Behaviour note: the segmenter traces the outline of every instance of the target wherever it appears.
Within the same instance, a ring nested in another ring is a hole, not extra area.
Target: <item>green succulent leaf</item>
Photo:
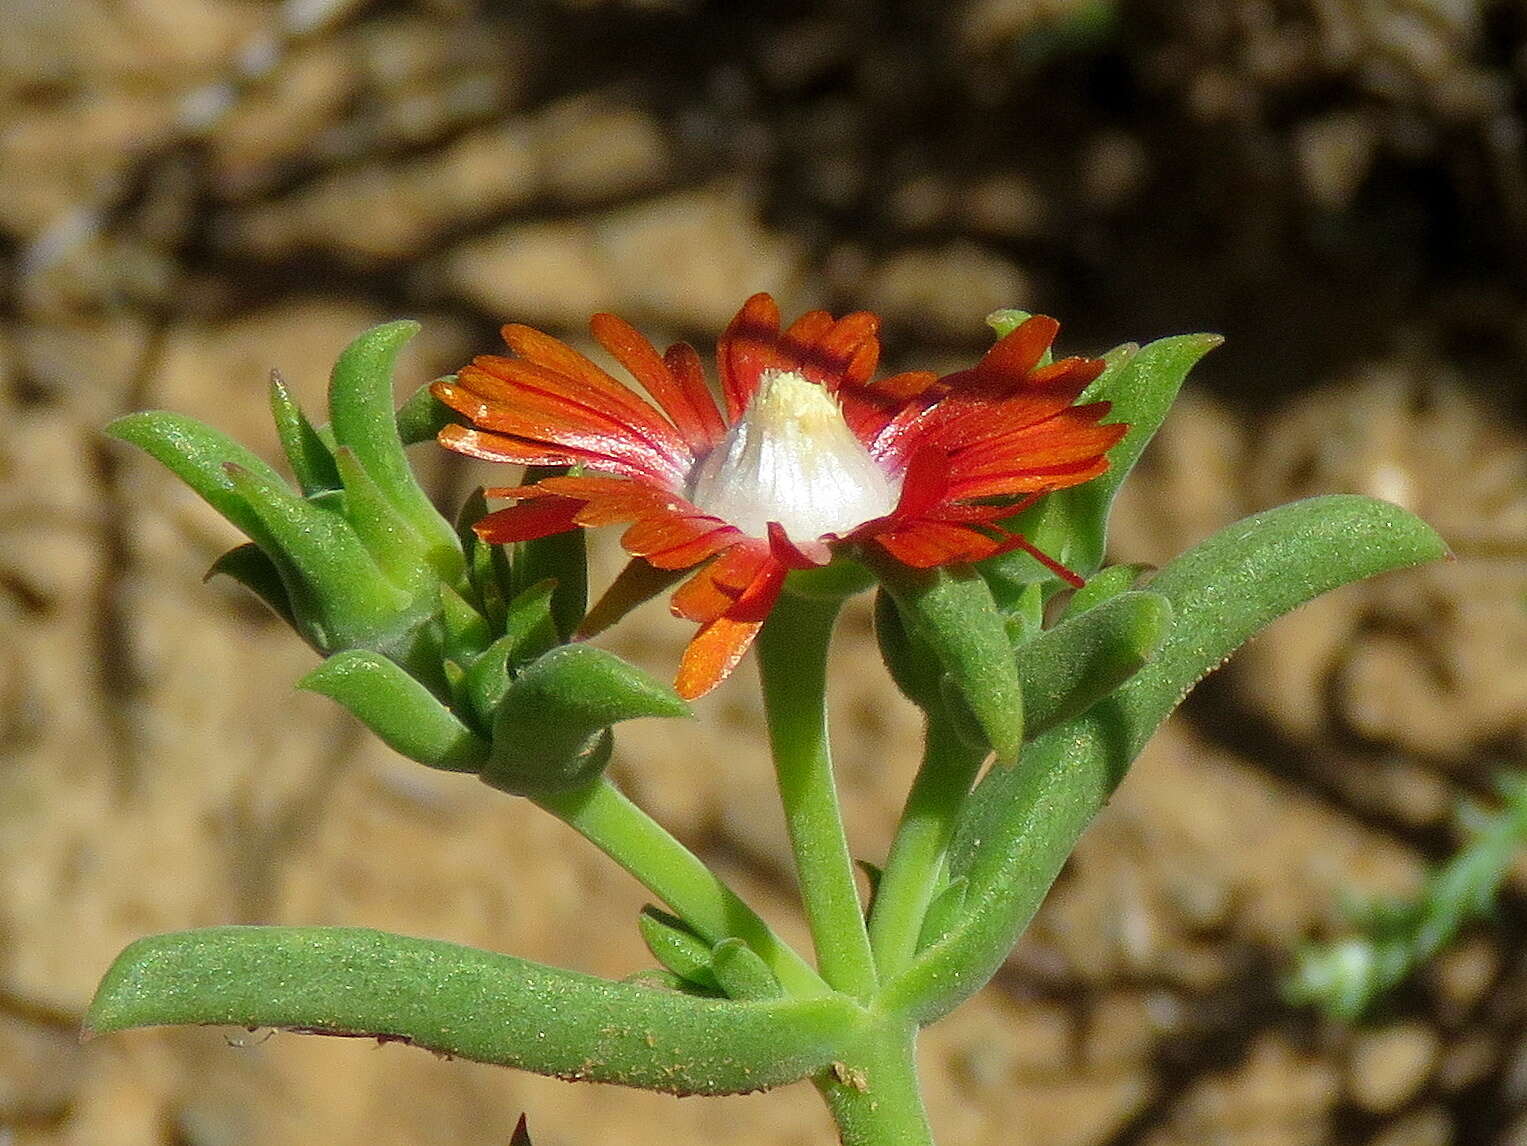
[[[1017,654],[1027,716],[1026,734],[1031,740],[1052,727],[1078,716],[1130,679],[1147,664],[1170,632],[1172,612],[1168,599],[1155,591],[1125,592],[1053,627],[1019,648]]]
[[[1053,728],[1028,745],[1021,768],[992,771],[966,800],[950,856],[950,872],[969,879],[968,901],[958,926],[922,954],[906,974],[886,989],[885,1005],[927,1022],[945,1013],[988,981],[1032,916],[1084,829],[1117,785],[1146,741],[1192,686],[1265,624],[1325,591],[1380,572],[1439,559],[1448,551],[1436,533],[1414,516],[1390,504],[1358,496],[1336,495],[1307,500],[1259,514],[1220,531],[1163,568],[1149,588],[1169,602],[1175,623],[1151,662],[1120,688],[1076,718]]]
[[[843,1041],[863,1026],[857,1006],[840,997],[752,1002],[700,998],[614,982],[455,944],[354,928],[300,927],[216,927],[144,938],[125,949],[107,972],[85,1017],[87,1035],[160,1025],[219,1024],[400,1040],[443,1054],[571,1080],[598,1081],[678,1094],[732,1094],[783,1085],[829,1068]]]
[[[439,586],[445,635],[445,655],[459,663],[470,664],[492,643],[492,633],[487,619],[449,585],[441,582]]]
[[[1153,567],[1141,564],[1118,564],[1103,568],[1093,575],[1082,588],[1076,590],[1065,604],[1061,619],[1069,620],[1127,591],[1143,578]]]
[[[661,965],[684,981],[713,994],[719,994],[721,989],[712,968],[712,948],[686,927],[682,920],[649,904],[638,916],[638,928],[649,951]]]
[[[728,937],[717,943],[712,950],[710,960],[711,971],[721,989],[728,997],[739,1000],[764,1001],[782,998],[785,993],[778,980],[761,957],[740,937]]]
[[[433,569],[424,563],[424,541],[359,463],[357,456],[349,446],[339,446],[333,457],[345,492],[344,516],[377,564],[396,585],[412,591],[436,580]]]
[[[478,772],[489,757],[489,745],[470,730],[422,684],[394,662],[370,650],[349,650],[333,656],[297,682],[297,687],[329,697],[348,709],[385,743],[406,758],[446,771]]]
[[[393,402],[392,367],[401,348],[420,328],[414,321],[396,321],[372,328],[349,345],[334,365],[329,390],[331,429],[337,444],[352,449],[360,465],[394,508],[428,542],[430,558],[443,578],[454,581],[462,569],[455,532],[437,511],[415,479],[400,437]]]
[[[1101,566],[1105,550],[1108,513],[1118,489],[1162,423],[1190,370],[1204,355],[1224,341],[1218,335],[1200,334],[1164,338],[1141,348],[1125,346],[1107,354],[1108,368],[1081,396],[1079,402],[1109,401],[1113,405],[1105,421],[1127,423],[1131,429],[1109,453],[1110,469],[1100,477],[1075,487],[1046,495],[1037,505],[1006,523],[1043,551],[1086,578]],[[1026,553],[1014,551],[981,563],[982,574],[988,578],[1000,603],[1006,606],[1031,582],[1052,581],[1054,575]]]
[[[396,411],[395,420],[400,441],[406,446],[434,440],[439,431],[447,425],[460,420],[456,413],[430,393],[433,383],[426,383],[409,396]],[[437,381],[454,381],[456,376],[450,375]]]
[[[255,543],[246,543],[224,553],[213,564],[204,576],[204,581],[225,574],[252,592],[281,618],[295,628],[297,623],[289,596],[280,572],[274,561]]]
[[[959,918],[964,906],[968,889],[968,880],[961,875],[945,885],[930,902],[925,915],[917,946],[919,952],[948,934]]]
[[[268,463],[227,436],[187,416],[165,411],[146,411],[123,416],[108,425],[105,432],[144,450],[176,475],[226,519],[252,539],[263,544],[270,539],[260,519],[237,488],[225,467],[231,462],[274,488],[284,487],[284,480]]]
[[[294,398],[278,370],[272,370],[269,393],[270,406],[282,449],[304,494],[310,495],[339,487],[341,482],[330,447],[319,435]]]
[[[295,569],[302,583],[303,596],[314,601],[318,616],[300,618],[320,630],[319,646],[326,651],[398,636],[412,605],[409,595],[388,580],[351,527],[342,517],[294,494],[280,481],[230,462],[224,468],[230,482],[256,520],[258,532],[271,540],[261,547],[274,552]]]
[[[585,645],[564,645],[548,652],[518,674],[499,705],[493,720],[493,757],[482,778],[490,784],[515,794],[534,796],[581,786],[597,776],[608,760],[610,725],[633,718],[688,716],[688,706],[668,687],[610,653]]]
[[[968,567],[947,567],[919,571],[891,562],[877,562],[876,574],[896,605],[911,642],[906,648],[916,657],[919,644],[930,650],[949,684],[968,709],[1000,763],[1016,761],[1023,739],[1024,717],[1022,688],[1003,617],[985,580]],[[924,690],[926,671],[905,666],[896,672],[915,690]],[[927,701],[915,695],[911,698],[926,707]]]
[[[508,603],[514,596],[512,572],[506,548],[485,543],[476,535],[473,526],[489,513],[484,491],[480,486],[468,496],[457,516],[456,531],[461,549],[466,556],[468,578],[482,606],[482,610],[493,630],[503,632]]]

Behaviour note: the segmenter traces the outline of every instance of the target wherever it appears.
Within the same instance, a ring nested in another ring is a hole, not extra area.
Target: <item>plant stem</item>
[[[874,992],[877,979],[834,781],[829,748],[825,694],[827,649],[839,603],[785,595],[777,602],[757,641],[765,710],[780,791],[804,905],[822,975],[830,986],[864,1000]]]
[[[603,776],[587,786],[537,799],[538,805],[575,829],[656,895],[707,942],[714,943],[729,937],[741,938],[762,958],[788,993],[803,998],[831,993],[829,986],[801,955],[777,937],[770,927],[693,853],[617,789],[609,779]]]
[[[908,796],[877,892],[868,931],[880,978],[888,981],[909,966],[914,956],[926,912],[937,886],[941,865],[954,831],[957,814],[987,752],[969,746],[946,719],[930,714],[923,762]]]
[[[837,1124],[842,1146],[933,1146],[933,1139],[921,1098],[915,1058],[916,1027],[877,1027],[836,1064],[831,1075],[815,1080]]]

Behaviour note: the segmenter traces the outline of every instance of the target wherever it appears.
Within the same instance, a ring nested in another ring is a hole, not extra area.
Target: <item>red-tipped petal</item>
[[[799,542],[792,540],[779,522],[767,522],[766,529],[770,550],[775,559],[790,569],[818,568],[830,563],[832,556],[829,546],[819,539],[804,540]]]
[[[577,529],[576,514],[583,504],[573,499],[546,497],[523,502],[492,512],[477,522],[473,528],[478,537],[489,544],[505,544],[536,539]]]
[[[779,344],[780,312],[772,297],[760,292],[747,300],[718,342],[717,360],[729,421],[739,418],[756,391],[762,370],[781,367]]]

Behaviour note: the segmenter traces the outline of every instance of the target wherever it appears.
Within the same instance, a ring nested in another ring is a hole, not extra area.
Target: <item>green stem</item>
[[[915,1055],[916,1027],[896,1027],[876,1028],[835,1064],[831,1072],[815,1080],[838,1126],[842,1146],[933,1146],[933,1139],[921,1098]]]
[[[831,991],[821,977],[799,953],[779,939],[769,926],[694,854],[618,790],[605,776],[588,785],[537,799],[537,804],[579,832],[662,900],[700,936],[711,944],[730,937],[740,938],[764,960],[788,994],[801,997],[819,996]]]
[[[987,753],[971,747],[944,718],[930,714],[923,762],[909,793],[879,886],[868,930],[880,977],[888,982],[911,964],[928,907],[936,889],[942,863],[951,839],[959,810]]]
[[[825,693],[827,648],[839,603],[786,595],[779,600],[757,641],[766,716],[779,786],[805,910],[823,977],[833,987],[859,998],[869,998],[878,983],[838,801],[829,751]]]

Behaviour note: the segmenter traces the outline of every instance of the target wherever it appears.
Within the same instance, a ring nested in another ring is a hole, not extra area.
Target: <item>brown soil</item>
[[[0,44],[0,618],[0,1141],[37,1146],[504,1143],[523,1108],[544,1142],[806,1144],[830,1139],[826,1117],[804,1090],[694,1102],[543,1081],[390,1045],[204,1030],[136,1033],[75,1045],[81,1012],[110,957],[138,934],[229,921],[356,923],[468,942],[615,976],[640,968],[639,888],[531,807],[390,757],[326,701],[290,690],[311,655],[232,586],[199,578],[233,533],[167,475],[97,433],[115,413],[166,405],[203,417],[271,453],[263,379],[278,364],[312,407],[336,351],[368,322],[410,313],[426,324],[402,371],[409,386],[493,346],[496,323],[514,317],[578,338],[589,312],[613,308],[657,335],[708,339],[746,294],[768,288],[790,308],[872,306],[886,316],[893,365],[968,361],[988,310],[1014,304],[1059,314],[1074,349],[1205,327],[1227,333],[1125,495],[1114,540],[1117,558],[1157,562],[1245,512],[1318,491],[1359,490],[1408,504],[1450,537],[1458,561],[1342,591],[1283,622],[1201,689],[1137,765],[995,985],[923,1040],[940,1140],[973,1146],[1527,1143],[1526,882],[1512,881],[1495,924],[1475,930],[1362,1032],[1327,1024],[1278,1000],[1275,978],[1299,939],[1337,927],[1342,893],[1403,890],[1455,845],[1452,805],[1527,756],[1527,470],[1521,379],[1527,366],[1527,178],[1522,145],[1527,23],[1516,5],[1465,0],[994,0],[756,5],[550,0],[477,13],[455,4],[79,3],[12,6]],[[614,771],[621,783],[801,941],[748,670],[684,725],[624,729]],[[919,727],[876,665],[863,608],[849,615],[837,655],[839,765],[856,851],[883,855]],[[613,643],[666,672],[687,634],[657,607],[638,615]],[[423,448],[420,460],[447,501],[477,478]]]

